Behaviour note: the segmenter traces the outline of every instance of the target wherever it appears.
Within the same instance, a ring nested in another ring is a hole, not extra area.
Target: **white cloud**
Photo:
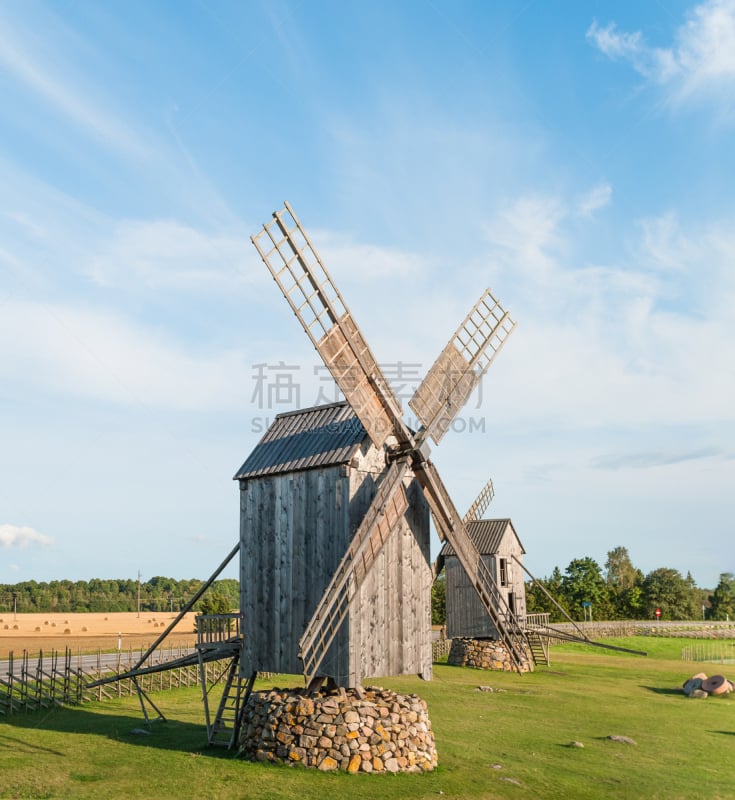
[[[583,217],[588,217],[609,204],[612,197],[612,187],[607,183],[600,183],[595,186],[577,202],[577,213]]]
[[[0,524],[0,544],[4,547],[26,547],[32,544],[38,544],[44,546],[51,545],[53,541],[50,537],[38,532],[31,527],[14,525],[5,523],[7,524]]]
[[[256,268],[257,255],[244,234],[210,234],[173,220],[140,221],[126,220],[117,224],[108,242],[102,243],[100,250],[85,267],[86,273],[99,285],[109,288],[179,289],[177,290],[231,292],[235,286],[243,286],[262,275]]]
[[[602,27],[594,21],[587,32],[587,38],[608,57],[628,60],[638,72],[651,82],[665,87],[670,101],[676,104],[694,100],[702,96],[714,96],[720,101],[732,106],[732,90],[735,85],[735,0],[708,0],[690,11],[685,22],[675,31],[673,45],[664,49],[649,45],[640,31],[630,33],[618,31],[614,22]]]
[[[673,216],[644,222],[640,241],[622,263],[603,266],[579,264],[573,246],[573,237],[561,198],[522,198],[487,226],[492,245],[491,258],[501,265],[511,290],[505,300],[520,323],[509,349],[492,369],[506,372],[505,385],[523,387],[523,392],[494,397],[492,402],[509,424],[551,423],[570,429],[577,427],[711,426],[717,421],[733,420],[731,399],[735,394],[735,374],[730,357],[735,345],[735,320],[732,316],[735,280],[729,267],[735,259],[735,239],[726,220],[700,229],[684,229]]]
[[[191,348],[167,339],[159,331],[136,324],[118,314],[80,307],[11,300],[4,305],[0,321],[0,378],[6,387],[18,386],[72,396],[90,397],[116,403],[149,405],[181,409],[224,409],[239,407],[249,399],[251,378],[244,367],[247,362],[243,351],[234,349],[228,351],[193,353]]]
[[[352,277],[368,281],[388,277],[399,280],[409,278],[420,273],[424,265],[423,260],[417,254],[389,247],[357,243],[342,234],[322,230],[318,230],[309,235],[328,269],[331,273],[330,264],[339,265],[339,269]]]
[[[564,240],[560,235],[560,225],[568,214],[567,206],[560,198],[535,194],[522,197],[499,214],[497,218],[486,224],[484,230],[487,239],[505,255],[512,255],[515,264],[515,268],[538,279],[549,272],[553,259],[553,255],[559,252]]]

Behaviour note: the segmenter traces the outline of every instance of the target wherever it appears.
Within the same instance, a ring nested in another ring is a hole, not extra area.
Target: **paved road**
[[[111,673],[124,672],[135,664],[140,657],[140,653],[133,653],[132,658],[128,652],[121,653],[108,653],[78,656],[74,654],[71,659],[71,667],[74,671],[81,668],[85,673],[96,672],[101,669]],[[0,678],[6,679],[9,673],[10,665],[10,660],[0,660]],[[29,656],[27,664],[28,672],[32,675],[37,671],[37,658]],[[13,669],[16,676],[20,676],[23,663],[21,658],[15,657]],[[44,656],[43,661],[44,672],[50,672],[52,665],[51,656]],[[57,671],[64,669],[64,657],[62,653],[56,661]],[[172,658],[177,656],[195,652],[193,648],[188,649],[182,648],[179,654],[178,648],[175,655],[171,654]],[[165,655],[167,659],[170,653],[166,651]]]

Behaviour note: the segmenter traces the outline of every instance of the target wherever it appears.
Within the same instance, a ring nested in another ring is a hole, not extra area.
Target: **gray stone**
[[[607,738],[612,741],[613,741],[630,745],[636,745],[637,743],[635,740],[629,737],[621,735],[609,735]]]

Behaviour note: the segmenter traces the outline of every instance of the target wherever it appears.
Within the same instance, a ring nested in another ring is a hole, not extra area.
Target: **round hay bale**
[[[702,682],[701,688],[711,694],[718,695],[726,693],[729,687],[729,681],[722,675],[715,675]]]

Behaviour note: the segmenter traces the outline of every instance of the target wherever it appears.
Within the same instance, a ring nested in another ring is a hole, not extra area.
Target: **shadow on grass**
[[[222,747],[210,747],[207,742],[205,725],[171,719],[157,721],[146,724],[141,716],[133,716],[129,714],[102,713],[82,707],[66,707],[28,714],[13,715],[3,718],[3,725],[8,733],[13,729],[18,733],[18,737],[0,734],[0,748],[11,746],[4,741],[11,742],[16,749],[20,746],[33,750],[36,746],[29,742],[27,734],[35,730],[100,737],[148,748],[185,752],[213,758],[230,759],[235,757],[235,752]],[[61,756],[66,754],[49,748],[41,747],[37,749]]]
[[[710,732],[712,733],[724,735],[728,735],[735,736],[735,731],[729,731],[716,730]]]
[[[648,686],[641,686],[638,688],[642,688],[654,693],[658,694],[667,695],[677,695],[682,697],[686,697],[685,696],[680,688],[667,688]]]

